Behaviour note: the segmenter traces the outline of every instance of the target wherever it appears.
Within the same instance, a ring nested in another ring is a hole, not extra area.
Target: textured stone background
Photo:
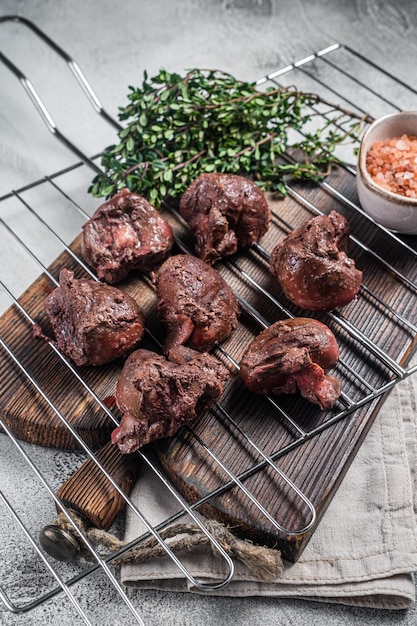
[[[151,74],[161,67],[179,71],[193,66],[223,69],[245,79],[254,80],[288,63],[336,42],[345,43],[407,82],[416,85],[417,47],[417,2],[402,0],[167,0],[124,0],[120,2],[105,0],[0,0],[0,15],[19,14],[32,20],[77,60],[106,109],[115,117],[119,105],[124,103],[127,86],[139,82],[145,69]],[[152,592],[138,594],[129,592],[147,625],[213,625],[288,626],[303,625],[350,626],[370,624],[411,626],[417,624],[417,612],[415,608],[406,613],[391,613],[303,602],[255,598],[223,599]],[[31,78],[62,132],[89,154],[95,154],[113,140],[114,133],[90,111],[67,69],[25,29],[14,23],[0,24],[0,50],[11,58]],[[0,196],[71,163],[75,160],[48,132],[15,78],[0,63]],[[33,533],[53,516],[50,499],[27,469],[8,438],[0,434],[0,482],[17,502],[16,507]],[[122,604],[101,576],[92,576],[82,582],[77,593],[89,614],[99,626],[132,623]],[[2,583],[9,592],[25,580],[27,600],[39,585],[20,533],[10,531],[10,522],[4,515],[0,520],[0,536],[7,556],[14,550],[16,560],[7,558]],[[24,615],[14,616],[0,604],[0,623],[8,626],[50,624],[66,626],[81,623],[66,599],[62,595]],[[79,465],[79,455],[24,446],[55,488]]]

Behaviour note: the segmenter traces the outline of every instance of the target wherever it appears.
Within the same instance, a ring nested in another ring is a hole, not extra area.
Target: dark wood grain
[[[245,477],[244,484],[274,518],[294,535],[278,531],[239,488],[234,485],[222,492],[222,485],[231,481],[199,442],[200,438],[234,475],[245,476],[249,469],[263,461],[216,408],[195,424],[192,433],[183,431],[179,436],[158,446],[163,467],[179,490],[192,502],[207,499],[201,507],[202,512],[231,525],[237,533],[261,543],[279,547],[287,560],[296,561],[307,543],[317,524],[308,532],[296,533],[310,521],[310,511],[284,480],[269,468],[261,468]],[[318,524],[386,397],[375,398],[309,440],[299,443],[299,438],[264,398],[249,400],[239,381],[233,380],[222,399],[222,406],[266,454],[276,459],[280,470],[303,491],[316,508]],[[404,325],[389,312],[388,306],[416,324],[415,290],[403,282],[365,249],[352,242],[351,253],[364,273],[364,283],[369,291],[362,290],[358,298],[343,310],[343,317],[399,363],[405,364],[415,348],[415,333]],[[415,280],[417,271],[414,256],[356,212],[338,201],[320,186],[300,186],[303,198],[326,213],[333,208],[348,216],[354,236],[411,280]],[[330,326],[338,338],[343,363],[376,389],[389,382],[393,375],[380,360],[371,354],[369,349],[339,326],[337,318],[325,314],[316,316]],[[280,404],[307,433],[330,418],[335,411],[322,412],[298,397],[279,398]],[[279,288],[267,273],[266,266],[251,254],[237,260],[239,264],[294,314],[303,314],[284,299]],[[286,315],[231,273],[227,277],[271,323]],[[311,212],[289,197],[282,201],[272,202],[274,209],[292,229],[311,216]],[[370,394],[343,364],[336,369],[343,380],[343,389],[355,403]],[[225,346],[238,360],[251,336],[259,331],[248,326],[241,334],[234,335]],[[330,181],[356,202],[354,179],[339,169]],[[262,243],[268,250],[287,233],[287,227],[276,221]],[[292,447],[290,451],[282,453],[283,448]]]
[[[415,257],[347,204],[336,199],[328,188],[310,184],[294,188],[302,197],[269,198],[274,215],[271,227],[261,243],[268,251],[291,230],[313,216],[311,205],[324,212],[335,209],[347,215],[352,227],[351,254],[364,273],[365,290],[340,313],[348,328],[341,327],[339,314],[320,314],[316,316],[332,328],[340,346],[341,360],[334,372],[343,380],[343,391],[353,403],[366,403],[333,423],[329,421],[345,408],[341,402],[331,411],[323,411],[297,396],[275,398],[276,407],[266,398],[249,394],[236,375],[227,384],[220,406],[203,414],[191,429],[182,429],[177,436],[156,446],[162,466],[179,490],[191,502],[205,501],[198,507],[205,514],[226,522],[239,534],[261,543],[279,547],[287,560],[296,561],[314,530],[302,532],[310,520],[311,513],[305,503],[273,467],[267,467],[259,451],[239,433],[239,427],[312,502],[316,509],[318,523],[371,425],[384,397],[370,400],[370,389],[379,390],[392,380],[393,372],[348,330],[351,324],[399,363],[406,363],[415,347],[415,331],[392,313],[396,311],[415,324],[417,315],[415,290],[380,263],[382,257],[411,281],[417,279]],[[97,447],[108,441],[114,423],[46,342],[33,337],[32,326],[15,306],[1,318],[1,331],[5,341],[66,419],[88,445]],[[26,379],[18,367],[3,355],[1,359],[2,415],[9,428],[21,439],[44,446],[70,448],[78,446],[66,425]],[[225,262],[218,265],[218,269],[235,290],[270,323],[290,315],[306,315],[286,301],[277,283],[269,273],[267,262],[252,250],[235,257],[233,266]],[[159,351],[152,337],[162,341],[164,334],[156,310],[155,294],[151,283],[138,276],[132,276],[119,286],[136,298],[143,310],[150,335],[145,338],[144,346]],[[104,403],[111,404],[122,361],[105,367],[76,369],[80,376]],[[43,312],[43,299],[55,285],[48,277],[42,276],[21,296],[20,303],[33,319],[48,333],[48,325]],[[221,347],[238,363],[247,344],[261,330],[258,324],[242,312],[239,327]],[[327,181],[353,201],[357,201],[354,177],[343,169],[337,169]],[[230,475],[241,477],[243,484],[264,508],[285,530],[277,529],[242,490],[231,483]],[[84,272],[71,257],[64,252],[52,265],[50,273],[57,278],[61,267],[72,267],[79,276]],[[193,245],[189,235],[172,212],[165,212],[176,233],[189,245]],[[278,305],[252,285],[235,267],[240,267],[275,298]],[[306,434],[302,439],[296,428],[284,418],[286,412]],[[228,473],[208,454],[206,447],[226,466]],[[79,254],[79,238],[71,246]],[[218,356],[227,363],[225,354],[217,351]],[[367,252],[370,246],[379,257]]]
[[[58,490],[57,494],[66,508],[76,511],[93,527],[108,530],[125,506],[125,500],[98,466],[92,459],[88,459],[78,469]],[[109,442],[100,449],[95,456],[102,466],[124,493],[129,495],[138,475],[138,459],[132,455],[122,455],[117,448]]]
[[[47,396],[53,406],[48,403],[28,380],[25,372],[4,354],[1,358],[2,384],[3,392],[1,402],[2,417],[13,433],[20,439],[43,446],[66,449],[78,449],[80,445],[69,430],[68,425],[74,429],[88,446],[94,449],[107,443],[115,424],[99,404],[89,389],[109,408],[114,407],[114,395],[116,382],[123,364],[121,360],[102,367],[72,367],[86,384],[87,389],[69,369],[67,363],[55,352],[47,341],[34,337],[32,323],[14,305],[1,317],[1,336],[16,358]],[[53,336],[43,308],[44,297],[56,286],[46,275],[42,275],[20,298],[20,305],[48,336]],[[141,280],[134,289],[130,290],[137,298],[145,315],[154,303],[154,290]],[[65,267],[73,269],[79,277],[83,273],[70,255],[64,252],[49,268],[51,274],[57,279],[61,268]],[[70,247],[80,255],[80,236]],[[124,290],[129,291],[128,285],[123,285]]]

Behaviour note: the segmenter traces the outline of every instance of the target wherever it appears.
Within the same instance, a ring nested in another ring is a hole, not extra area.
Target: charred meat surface
[[[268,229],[270,221],[270,210],[263,193],[254,182],[238,175],[217,173],[206,173],[200,175],[189,187],[182,196],[180,203],[180,213],[188,223],[195,238],[195,251],[198,257],[211,264],[224,257],[235,253],[239,247],[248,247],[259,239]]]
[[[77,365],[101,365],[125,355],[136,347],[144,334],[144,319],[136,301],[116,287],[103,284],[93,280],[75,278],[72,271],[64,269],[60,272],[59,285],[45,299],[44,306],[53,330],[57,347]]]
[[[151,271],[155,265],[163,261],[168,255],[173,245],[173,233],[169,224],[145,198],[124,188],[108,201],[100,206],[87,223],[83,226],[82,243],[82,253],[85,260],[96,272],[99,279],[111,284],[119,282],[123,279],[133,270],[141,272]]]
[[[243,355],[240,366],[240,375],[245,385],[250,391],[260,394],[294,394],[298,392],[306,399],[324,409],[332,408],[341,392],[341,380],[326,373],[337,364],[339,356],[339,348],[333,333],[325,324],[311,318],[293,318],[277,322],[264,330],[252,341]]]
[[[112,432],[112,442],[118,446],[121,452],[126,454],[134,452],[146,444],[161,438],[173,436],[182,424],[192,422],[206,409],[213,405],[222,396],[224,384],[230,375],[229,370],[214,356],[197,352],[180,345],[169,352],[168,359],[151,351],[139,349],[132,353],[125,363],[117,384],[116,397],[117,405],[124,415],[119,426]]]
[[[164,348],[165,354],[173,347],[179,345],[187,345],[195,350],[208,352],[215,344],[227,338],[236,327],[238,322],[239,307],[237,299],[232,290],[216,269],[196,257],[180,254],[168,258],[160,268],[156,276],[157,302],[158,310],[162,321],[167,327],[167,332]]]
[[[353,300],[358,293],[362,280],[362,272],[355,267],[355,263],[347,254],[347,248],[350,232],[350,227],[345,217],[332,210],[329,215],[317,216],[289,234],[287,238],[276,246],[271,253],[270,270],[277,278],[287,298],[299,307],[313,311],[327,311],[344,306]]]

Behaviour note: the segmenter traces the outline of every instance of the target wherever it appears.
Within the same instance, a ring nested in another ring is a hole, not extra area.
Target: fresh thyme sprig
[[[119,119],[128,123],[119,133],[119,143],[108,147],[103,153],[101,161],[104,173],[96,175],[89,190],[94,196],[111,196],[124,186],[143,195],[157,207],[166,196],[176,197],[181,195],[193,180],[202,172],[225,172],[242,174],[253,178],[263,190],[275,190],[285,194],[284,178],[320,180],[336,160],[334,153],[336,146],[347,141],[357,142],[361,129],[361,120],[339,108],[329,108],[331,114],[326,116],[315,113],[312,107],[325,102],[317,94],[299,92],[294,87],[259,90],[254,83],[243,82],[226,73],[215,70],[193,69],[184,76],[161,69],[157,75],[149,80],[146,71],[141,88],[129,87],[128,105],[119,109]],[[282,157],[289,151],[302,156],[294,160]],[[348,131],[342,128],[348,119]],[[297,133],[297,141],[291,138]]]

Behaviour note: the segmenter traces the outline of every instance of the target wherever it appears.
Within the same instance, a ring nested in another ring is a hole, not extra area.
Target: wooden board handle
[[[106,530],[110,528],[117,516],[124,507],[125,501],[111,483],[107,477],[92,459],[88,459],[58,490],[57,495],[66,507],[74,510],[90,522],[92,526]],[[109,442],[96,453],[96,457],[115,482],[119,485],[123,492],[129,495],[137,477],[139,461],[138,456],[134,454],[123,456],[117,447]]]

